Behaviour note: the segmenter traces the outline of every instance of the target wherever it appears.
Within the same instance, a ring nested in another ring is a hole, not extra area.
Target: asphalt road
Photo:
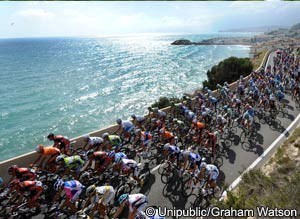
[[[290,124],[299,114],[299,110],[297,110],[294,103],[289,96],[286,96],[287,106],[287,113],[283,116],[278,116],[275,122],[271,123],[271,126],[267,124],[262,124],[257,121],[255,125],[257,133],[251,141],[245,140],[243,143],[240,138],[241,134],[241,130],[240,128],[228,138],[231,141],[226,142],[231,144],[225,144],[224,139],[219,142],[225,147],[223,161],[224,161],[223,165],[220,169],[220,174],[218,179],[219,183],[230,185],[238,176],[262,154],[273,142]],[[176,176],[169,185],[166,185],[161,182],[161,178],[157,170],[154,170],[147,188],[143,189],[142,192],[147,194],[149,201],[149,205],[164,206],[168,208],[172,208],[174,207],[182,209],[190,207],[190,204],[196,197],[191,197],[187,199],[181,196],[181,187],[180,182]],[[268,64],[273,64],[273,57],[276,53],[271,53]]]

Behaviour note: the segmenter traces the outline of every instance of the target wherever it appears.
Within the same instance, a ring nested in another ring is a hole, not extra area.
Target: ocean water
[[[180,96],[186,92],[191,92],[201,86],[201,82],[206,79],[206,71],[223,59],[231,56],[248,57],[250,48],[246,46],[171,46],[170,43],[181,38],[185,38],[195,41],[220,36],[236,36],[241,34],[223,34],[187,35],[148,35],[113,37],[91,38],[37,38],[15,39],[0,39],[0,160],[4,160],[33,150],[38,143],[51,144],[45,137],[50,132],[67,136],[71,138],[87,133],[114,123],[118,117],[126,119],[133,113],[142,114],[146,112],[147,107],[161,96]]]

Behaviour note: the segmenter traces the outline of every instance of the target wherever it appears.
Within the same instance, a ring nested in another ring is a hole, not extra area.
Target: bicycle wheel
[[[214,166],[215,164],[219,169],[223,164],[223,158],[220,156],[216,158],[214,162]]]
[[[171,171],[167,169],[164,169],[164,170],[161,175],[161,179],[162,183],[167,184],[171,182],[173,178],[174,174],[172,170]]]
[[[161,174],[162,174],[165,169],[170,169],[170,163],[168,162],[164,162],[161,164],[160,165],[158,169],[158,173]]]
[[[193,184],[193,179],[189,174],[189,177],[183,178],[182,181],[182,194],[184,197],[188,197],[193,193],[194,189],[192,186]]]
[[[207,201],[206,197],[202,196],[204,195],[199,195],[194,202],[192,206],[194,209],[198,207],[202,208],[207,205]]]
[[[213,191],[213,194],[214,198],[218,199],[218,200],[222,197],[223,193],[223,189],[221,187],[217,186],[216,186]]]

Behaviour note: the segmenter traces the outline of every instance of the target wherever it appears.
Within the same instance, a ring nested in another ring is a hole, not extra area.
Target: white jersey
[[[88,145],[92,146],[101,144],[105,141],[100,137],[90,137],[88,143]]]
[[[128,169],[132,168],[137,167],[138,164],[137,163],[135,160],[123,158],[121,161],[122,169]]]
[[[139,210],[137,211],[139,212],[143,210],[143,208],[145,208],[148,203],[148,199],[147,198],[144,194],[139,193],[137,194],[133,194],[129,195],[129,200],[128,198],[129,206],[129,211],[132,212],[133,212],[134,208]]]

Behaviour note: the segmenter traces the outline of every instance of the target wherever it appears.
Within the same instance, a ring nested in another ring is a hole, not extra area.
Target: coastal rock
[[[189,40],[183,39],[179,39],[181,40],[177,40],[171,43],[171,45],[192,45],[193,43]]]

